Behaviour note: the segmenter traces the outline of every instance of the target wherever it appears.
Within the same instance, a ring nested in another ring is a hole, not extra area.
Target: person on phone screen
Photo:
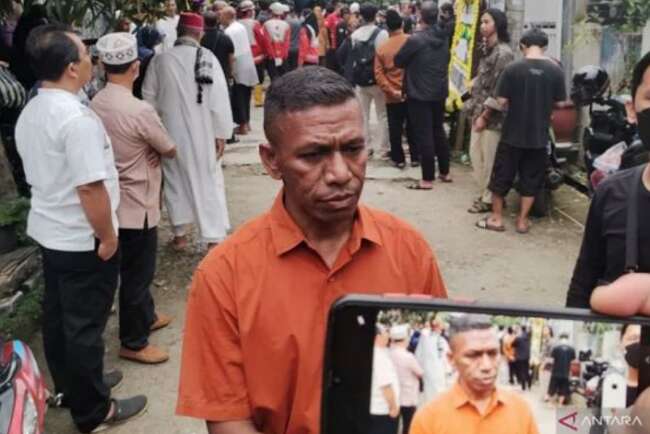
[[[424,372],[413,353],[408,351],[409,341],[409,324],[400,324],[392,327],[390,331],[391,344],[390,349],[390,355],[395,367],[399,379],[400,393],[400,414],[402,430],[402,434],[408,434],[412,418],[419,403],[420,393],[420,380],[422,379]]]
[[[381,325],[377,325],[373,356],[370,404],[370,426],[369,433],[376,434],[397,434],[399,422],[400,409],[401,389],[397,368],[391,355],[392,347],[389,351],[388,347],[390,340],[389,331]]]
[[[417,411],[412,422],[410,434],[475,433],[488,434],[492,433],[507,434],[539,434],[538,428],[530,407],[522,396],[496,386],[500,362],[500,346],[497,333],[488,316],[472,314],[463,314],[450,318],[450,360],[459,375],[456,384]]]
[[[637,201],[638,205],[638,258],[636,272],[645,273],[650,272],[650,168],[647,164],[641,175],[636,169],[625,170],[610,176],[599,185],[593,197],[587,219],[582,246],[574,271],[567,297],[566,304],[570,307],[588,307],[592,291],[601,284],[614,281],[626,273],[626,256],[627,246],[626,237],[628,197],[633,189],[638,191]],[[634,70],[631,85],[632,101],[626,105],[630,122],[637,124],[640,138],[646,149],[650,151],[650,51],[637,64]]]
[[[264,127],[269,144],[260,145],[260,156],[269,175],[283,186],[270,210],[243,226],[209,254],[196,270],[188,300],[177,413],[206,420],[211,434],[231,433],[246,434],[254,433],[315,434],[319,432],[320,387],[314,387],[314,380],[322,377],[327,315],[332,303],[342,295],[354,292],[378,294],[396,292],[446,297],[447,292],[433,252],[421,235],[396,217],[358,204],[364,183],[368,151],[361,108],[351,84],[340,75],[324,67],[298,68],[273,81],[267,93],[264,112]]]

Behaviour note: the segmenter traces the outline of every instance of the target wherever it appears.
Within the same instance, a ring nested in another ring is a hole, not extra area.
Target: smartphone
[[[409,434],[466,433],[535,434],[590,433],[650,433],[650,408],[639,409],[642,400],[650,407],[650,391],[640,398],[650,382],[650,319],[639,317],[623,319],[598,315],[583,309],[547,309],[499,304],[465,303],[419,297],[350,295],[338,300],[330,309],[323,374],[321,434],[367,434],[382,433]]]

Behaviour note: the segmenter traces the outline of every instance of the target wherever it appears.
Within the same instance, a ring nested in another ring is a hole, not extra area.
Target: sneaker
[[[131,398],[118,400],[112,398],[111,403],[112,415],[105,420],[91,432],[96,433],[104,431],[116,425],[122,424],[139,416],[146,412],[147,406],[147,399],[145,396],[139,395]]]
[[[114,389],[122,382],[123,378],[123,373],[119,370],[115,370],[104,373],[103,377],[103,381],[106,386],[110,389]]]
[[[119,352],[119,357],[125,359],[144,364],[158,364],[166,362],[169,358],[169,356],[166,352],[159,348],[150,344],[138,351],[131,350],[122,346]]]
[[[156,321],[151,325],[150,330],[151,331],[155,331],[163,328],[168,326],[173,320],[174,319],[170,316],[164,314],[158,313],[156,313]]]

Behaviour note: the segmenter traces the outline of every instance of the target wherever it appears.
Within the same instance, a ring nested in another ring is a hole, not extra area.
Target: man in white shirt
[[[250,124],[250,109],[252,88],[259,83],[257,71],[252,54],[251,45],[246,27],[235,19],[236,15],[235,9],[231,7],[225,7],[220,14],[220,20],[226,35],[228,35],[232,41],[234,46],[234,61],[232,74],[234,79],[234,84],[232,88],[232,98],[233,120],[238,126],[234,133],[241,135],[246,135],[251,131]]]
[[[389,334],[385,327],[377,324],[373,358],[370,409],[371,423],[369,432],[375,434],[397,434],[398,426],[398,420],[400,409],[400,386],[396,369],[388,351]]]
[[[409,344],[409,328],[408,324],[400,324],[392,327],[390,331],[391,344],[390,351],[391,358],[395,366],[399,381],[400,387],[400,414],[402,421],[402,434],[409,434],[410,424],[419,402],[420,386],[420,380],[423,376],[424,372],[414,355],[407,349]]]
[[[369,130],[370,108],[373,101],[374,102],[378,125],[378,133],[374,138],[370,147],[371,154],[381,151],[387,152],[389,147],[388,142],[388,121],[385,96],[383,92],[375,82],[369,86],[365,83],[354,83],[357,87],[357,92],[360,98],[364,115],[365,129],[368,137],[370,137]],[[355,52],[354,47],[359,44],[364,43],[374,43],[375,50],[388,40],[389,36],[387,31],[381,29],[375,24],[375,20],[378,9],[374,4],[364,3],[359,10],[363,21],[363,25],[353,32],[351,36],[352,48],[349,55],[354,56]],[[374,38],[374,42],[370,40]],[[370,63],[374,65],[374,61]]]
[[[43,334],[45,353],[57,394],[63,394],[63,403],[70,408],[71,414],[77,428],[84,433],[126,420],[144,412],[147,401],[143,395],[124,400],[111,400],[109,383],[103,376],[104,344],[102,334],[106,325],[117,285],[119,266],[116,210],[119,200],[118,178],[110,141],[99,118],[88,108],[82,105],[77,95],[92,76],[92,59],[81,39],[68,28],[57,25],[46,25],[32,31],[27,42],[27,53],[42,88],[24,109],[16,125],[16,142],[33,195],[26,233],[41,246],[45,284],[45,292],[43,304]]]
[[[156,29],[165,36],[162,43],[159,47],[160,52],[164,52],[170,49],[174,46],[177,39],[177,28],[180,16],[177,13],[177,7],[176,0],[168,0],[165,2],[166,16],[160,19],[156,24]]]

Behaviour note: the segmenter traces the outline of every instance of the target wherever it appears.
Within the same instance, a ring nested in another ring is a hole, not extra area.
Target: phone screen
[[[453,433],[547,434],[564,433],[627,433],[650,432],[650,410],[634,411],[638,395],[640,348],[642,325],[467,313],[397,310],[382,310],[378,315],[375,330],[370,398],[371,433],[410,433],[414,434]]]

